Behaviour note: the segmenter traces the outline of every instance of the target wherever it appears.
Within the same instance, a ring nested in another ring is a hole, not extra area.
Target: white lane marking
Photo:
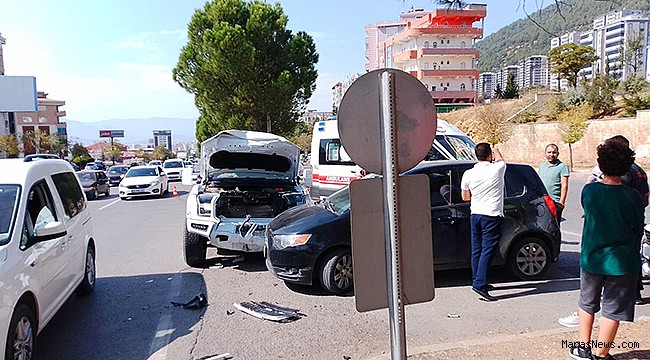
[[[98,211],[102,210],[122,200],[118,199],[117,199],[112,202],[99,208]]]
[[[583,235],[581,234],[580,234],[572,232],[561,230],[563,231],[561,231],[563,235],[568,235],[580,237]]]
[[[160,318],[156,331],[156,335],[151,343],[148,360],[165,360],[167,356],[167,350],[171,335],[174,331],[172,317],[168,314],[164,314]],[[170,289],[168,299],[177,299],[180,293],[182,281],[181,273],[173,275],[174,277],[171,281]]]

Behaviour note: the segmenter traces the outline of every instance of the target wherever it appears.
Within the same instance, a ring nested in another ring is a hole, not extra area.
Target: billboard
[[[113,137],[124,137],[124,130],[100,130],[99,133],[100,138]]]
[[[32,76],[0,76],[0,112],[34,112],[38,111],[36,82],[36,78]]]
[[[171,136],[171,130],[153,130],[153,135],[156,136]]]

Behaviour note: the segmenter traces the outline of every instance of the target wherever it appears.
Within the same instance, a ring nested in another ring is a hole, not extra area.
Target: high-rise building
[[[0,34],[0,76],[3,75],[4,75],[4,66],[3,49],[3,45],[7,44],[6,43],[6,39]]]
[[[379,67],[394,68],[400,69],[411,74],[422,82],[429,91],[440,113],[473,104],[477,97],[476,83],[479,75],[477,67],[478,51],[475,46],[475,41],[483,36],[483,20],[486,15],[486,4],[471,4],[461,9],[436,9],[417,19],[407,21],[405,28],[396,35],[378,44]]]
[[[332,99],[333,103],[332,110],[338,112],[340,104],[347,89],[351,86],[354,81],[362,75],[355,72],[355,74],[351,74],[347,76],[346,80],[342,82],[337,82],[332,88]]]
[[[549,86],[550,77],[549,76],[550,71],[547,56],[541,55],[533,55],[521,60],[518,65],[519,67],[519,71],[518,86],[520,89],[538,86]]]
[[[492,99],[495,95],[496,84],[497,74],[492,72],[479,73],[478,87],[479,95],[486,99]]]
[[[165,148],[170,151],[172,151],[172,141],[171,130],[153,130],[153,135],[154,147],[161,146]]]
[[[521,71],[520,67],[516,65],[506,66],[499,70],[496,74],[496,82],[502,91],[505,91],[507,84],[509,74],[514,74],[514,80],[515,84],[519,84],[519,80],[521,76]],[[496,84],[495,87],[496,89]]]

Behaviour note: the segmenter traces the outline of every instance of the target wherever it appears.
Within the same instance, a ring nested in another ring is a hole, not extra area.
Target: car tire
[[[110,196],[110,186],[107,186],[107,188],[104,194],[106,197]]]
[[[515,276],[522,280],[530,280],[539,279],[548,269],[551,259],[551,254],[550,249],[546,242],[540,239],[532,237],[528,237],[517,241],[514,246],[510,249],[508,263],[510,269]]]
[[[207,239],[204,237],[197,234],[191,233],[184,227],[184,254],[185,260],[187,264],[192,267],[200,267],[204,264],[206,260],[207,244]]]
[[[349,291],[353,285],[353,280],[352,257],[350,249],[339,249],[328,254],[326,258],[323,259],[320,275],[321,284],[326,291],[335,294],[340,294]]]
[[[18,304],[12,315],[6,342],[6,346],[4,359],[32,359],[36,343],[37,325],[33,310],[28,306],[24,304]]]
[[[76,290],[79,295],[86,295],[91,293],[94,291],[96,280],[95,253],[94,248],[88,245],[86,254],[84,270],[84,276],[82,281]]]
[[[96,190],[98,189],[95,189],[92,194],[91,197],[92,200],[94,200],[98,199],[99,195],[98,191]]]

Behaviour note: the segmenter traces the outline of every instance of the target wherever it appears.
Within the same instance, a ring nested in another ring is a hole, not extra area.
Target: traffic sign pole
[[[384,207],[384,223],[386,246],[386,267],[388,274],[387,280],[388,300],[390,319],[391,357],[394,360],[406,360],[406,352],[404,306],[402,299],[402,292],[400,279],[399,224],[399,213],[397,197],[398,190],[397,175],[397,149],[395,115],[395,75],[390,72],[382,72],[381,77],[380,89],[381,125],[381,143],[382,147],[381,158],[383,173]]]

